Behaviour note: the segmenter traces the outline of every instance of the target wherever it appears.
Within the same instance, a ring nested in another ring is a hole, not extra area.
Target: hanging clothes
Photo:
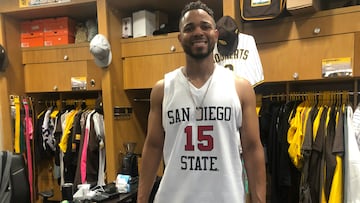
[[[55,122],[56,121],[54,132],[54,135],[56,146],[54,154],[54,172],[53,170],[54,175],[54,179],[58,180],[59,185],[61,185],[62,181],[62,178],[61,173],[62,173],[61,169],[63,165],[61,160],[60,157],[62,153],[58,144],[59,144],[61,140],[62,130],[62,120],[61,118],[64,112],[63,113],[61,109],[56,116]]]
[[[310,160],[312,148],[313,140],[313,123],[318,112],[319,108],[316,107],[318,106],[312,106],[311,109],[308,114],[304,124],[305,125],[304,134],[304,139],[303,143],[301,147],[301,151],[303,159],[303,166],[301,172],[301,178],[299,194],[299,202],[302,203],[312,203],[310,188],[309,177],[312,174],[309,174],[310,166]]]
[[[303,144],[304,136],[304,121],[307,118],[310,108],[308,108],[308,102],[304,101],[297,106],[295,111],[295,115],[290,121],[290,126],[287,132],[287,140],[289,144],[288,151],[291,161],[300,171],[303,165],[303,157],[301,151],[301,145]]]
[[[344,131],[345,142],[344,173],[344,202],[351,203],[356,203],[360,201],[360,195],[359,191],[360,185],[360,152],[356,138],[356,134],[360,132],[358,131],[360,124],[360,107],[358,103],[354,112],[351,106],[346,106],[345,114],[344,119],[345,126]]]
[[[79,124],[76,128],[78,128],[74,131],[79,132],[80,132],[79,141],[78,139],[79,145],[79,153],[77,161],[77,165],[74,180],[74,185],[82,184],[81,173],[81,154],[83,150],[84,145],[85,127],[86,119],[88,115],[90,112],[90,110],[85,110],[80,117]]]
[[[360,149],[357,144],[356,138],[356,134],[360,135],[360,103],[357,109],[355,116],[352,116],[351,108],[345,100],[340,101],[338,94],[320,94],[312,100],[307,100],[310,98],[303,98],[305,102],[299,101],[290,101],[281,104],[277,101],[263,102],[260,110],[259,117],[260,135],[265,146],[267,146],[267,165],[271,180],[270,192],[271,196],[271,202],[289,202],[312,203],[322,202],[327,203],[350,202],[360,202],[360,196],[357,191],[360,185],[360,162]],[[298,197],[292,193],[293,189],[292,184],[297,182],[297,171],[300,172],[299,181]],[[287,143],[284,143],[284,133],[287,134]],[[286,148],[288,157],[282,153]],[[286,167],[286,161],[291,165]],[[300,97],[293,97],[297,99]]]
[[[31,98],[18,96],[17,95],[10,98],[13,105],[12,107],[14,111],[12,111],[14,122],[14,133],[15,131],[14,138],[14,153],[23,155],[26,165],[27,183],[29,187],[29,193],[31,201],[35,200],[34,199],[34,171],[33,158],[34,158],[32,141],[33,141],[34,128],[33,123],[33,109],[31,101]]]
[[[336,107],[334,106],[330,106],[328,112],[327,117],[327,121],[325,126],[326,130],[324,138],[324,159],[324,164],[323,168],[325,172],[324,177],[323,185],[325,196],[323,200],[323,202],[329,202],[330,198],[330,193],[332,185],[334,175],[337,164],[335,155],[333,153],[333,148],[335,135],[336,119]]]
[[[33,191],[34,193],[33,186],[33,164],[32,166],[33,161],[32,158],[31,141],[33,138],[33,124],[31,116],[30,118],[29,106],[28,102],[26,98],[23,99],[23,103],[25,114],[24,120],[25,130],[26,152],[26,156],[28,172],[28,177],[30,189],[30,193],[31,201],[34,197]]]
[[[46,112],[48,108],[47,108],[44,110],[36,116],[37,120],[36,118],[34,133],[34,137],[35,159],[36,159],[35,162],[38,162],[44,159],[48,159],[54,156],[51,150],[47,150],[50,148],[46,148],[46,142],[43,138],[43,132],[42,127],[44,122],[45,116],[45,112]]]
[[[89,108],[84,101],[81,105],[68,105],[60,110],[55,106],[47,106],[48,102],[42,102],[47,105],[41,112],[34,116],[35,112],[30,99],[25,98],[20,101],[20,97],[14,97],[13,103],[14,127],[15,137],[14,150],[24,153],[26,159],[30,189],[31,199],[35,200],[36,189],[35,176],[34,164],[45,160],[50,164],[54,160],[54,179],[58,180],[60,187],[65,183],[81,183],[80,172],[77,176],[77,169],[82,169],[84,181],[92,186],[101,185],[105,185],[105,164],[106,160],[105,151],[105,137],[103,111],[99,106],[94,110]]]
[[[299,189],[300,173],[291,162],[288,152],[289,145],[287,141],[287,134],[289,127],[289,122],[293,117],[295,115],[294,111],[300,103],[299,101],[289,101],[291,102],[281,103],[280,107],[276,104],[274,109],[273,109],[270,128],[268,139],[268,158],[269,172],[271,175],[271,202],[298,202]]]
[[[90,136],[91,129],[90,131],[91,124],[91,120],[92,116],[95,112],[95,110],[92,110],[87,116],[85,126],[85,132],[84,139],[83,148],[81,152],[80,172],[81,176],[81,181],[83,184],[86,183],[87,178],[87,161],[91,160],[87,158],[88,153],[88,149]]]
[[[21,123],[21,107],[20,98],[17,96],[14,97],[15,113],[15,129],[14,146],[14,152],[16,153],[20,153],[20,143]]]
[[[53,108],[54,107],[49,107],[46,111],[44,117],[42,125],[42,133],[43,147],[45,151],[55,151],[55,140],[52,134],[54,127],[53,122],[51,122],[50,114],[51,115]]]
[[[72,110],[67,114],[66,114],[63,126],[63,133],[60,141],[59,146],[62,152],[65,153],[67,149],[68,139],[71,133],[72,126],[74,121],[74,118],[78,111],[79,110]]]
[[[328,202],[331,203],[343,202],[344,195],[343,186],[343,162],[345,150],[344,141],[344,116],[345,104],[341,104],[338,106],[336,106],[336,110],[335,121],[336,121],[335,128],[335,133],[334,142],[332,148],[332,152],[335,157],[336,161],[336,165],[331,185],[329,200]]]
[[[68,122],[72,122],[69,132],[67,140],[66,150],[63,154],[64,172],[63,174],[65,183],[69,182],[73,183],[74,181],[76,169],[77,160],[79,155],[79,153],[77,145],[74,141],[74,137],[76,136],[76,131],[75,133],[77,123],[80,119],[82,112],[82,110],[80,110],[76,112],[72,121],[68,120],[66,121]]]
[[[60,144],[63,139],[63,137],[62,137],[65,131],[66,123],[66,119],[68,115],[70,112],[67,110],[65,110],[63,114],[61,114],[60,118],[61,134],[59,144],[58,143],[59,149],[60,154],[59,152],[60,171],[60,186],[63,186],[65,184],[64,175],[64,170],[65,172],[64,165],[64,160],[63,162],[64,153],[60,146]]]
[[[104,124],[104,120],[103,115],[97,112],[95,112],[93,116],[94,128],[96,136],[98,142],[99,160],[98,175],[97,180],[97,185],[101,185],[99,186],[105,185],[105,160],[106,162],[105,155],[105,139]]]

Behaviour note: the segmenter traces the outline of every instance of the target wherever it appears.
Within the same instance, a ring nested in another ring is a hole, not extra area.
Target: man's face
[[[181,20],[179,25],[180,31],[178,38],[186,54],[196,59],[202,59],[207,57],[211,54],[213,50],[218,37],[218,33],[215,27],[215,23],[212,17],[205,11],[201,9],[191,10],[187,12]]]

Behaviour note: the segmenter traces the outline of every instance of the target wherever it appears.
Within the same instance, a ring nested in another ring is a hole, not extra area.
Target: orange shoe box
[[[29,20],[21,22],[21,34],[31,33],[36,32],[44,32],[44,20]]]
[[[60,33],[64,35],[70,35],[75,36],[75,30],[76,22],[72,19],[68,17],[59,17],[55,18],[50,18],[44,19],[44,30],[45,36],[52,35],[56,32],[56,33]]]
[[[70,44],[75,42],[75,30],[76,22],[72,19],[68,17],[58,17],[56,18],[51,18],[41,19],[37,20],[25,21],[21,23],[21,47],[51,46],[58,45]]]
[[[62,45],[71,44],[75,42],[75,37],[70,35],[63,35],[56,33],[52,34],[54,35],[48,35],[44,37],[44,46],[49,46]]]
[[[68,17],[60,17],[56,18],[50,18],[44,19],[44,46],[48,46],[61,45],[70,44],[75,42],[75,30],[76,22],[70,18]]]
[[[26,21],[22,22],[20,26],[21,32],[20,37],[21,35],[21,40],[20,38],[21,43],[21,47],[31,47],[44,46],[44,31],[43,33],[44,28],[44,24],[43,20],[34,20],[30,21]]]
[[[37,32],[39,33],[32,33],[27,35],[23,37],[21,37],[21,47],[25,48],[28,47],[35,47],[44,46],[44,37],[43,33]]]

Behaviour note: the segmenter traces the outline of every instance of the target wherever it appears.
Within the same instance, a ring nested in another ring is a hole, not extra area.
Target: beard
[[[215,44],[213,43],[209,44],[208,43],[208,47],[206,51],[207,52],[198,52],[192,51],[191,46],[183,45],[183,49],[185,53],[195,59],[203,59],[209,56],[212,52],[214,48]]]

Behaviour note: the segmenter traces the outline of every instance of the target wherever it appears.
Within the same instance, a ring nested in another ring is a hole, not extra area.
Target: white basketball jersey
[[[214,51],[214,61],[218,64],[230,69],[238,76],[242,77],[246,79],[254,86],[260,83],[264,80],[263,70],[260,58],[258,52],[256,44],[253,36],[241,33],[240,32],[239,36],[238,44],[237,48],[234,53],[229,56],[222,56],[218,51],[216,45]]]
[[[213,75],[201,88],[197,88],[188,81],[179,68],[165,75],[164,84],[163,115],[163,125],[165,132],[165,138],[163,151],[165,166],[165,170],[155,199],[155,203],[196,203],[245,202],[245,194],[242,175],[242,166],[240,154],[240,135],[239,130],[242,120],[241,105],[236,91],[233,73],[226,68],[216,65]]]

